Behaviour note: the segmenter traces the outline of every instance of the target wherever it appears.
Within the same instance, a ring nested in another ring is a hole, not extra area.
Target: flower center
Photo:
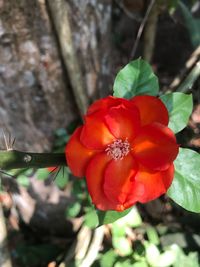
[[[120,139],[116,139],[112,144],[109,144],[105,150],[107,154],[107,155],[111,156],[114,160],[121,160],[129,153],[130,149],[130,145],[127,139],[124,141]]]

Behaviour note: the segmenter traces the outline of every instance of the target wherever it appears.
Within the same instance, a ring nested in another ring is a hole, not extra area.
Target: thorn
[[[6,136],[4,130],[2,130],[4,140],[6,148],[6,150],[10,150],[9,149]]]
[[[7,152],[9,150],[13,150],[13,147],[16,139],[14,137],[12,141],[12,136],[10,132],[8,130],[8,137],[7,137],[5,132],[2,128],[2,132],[4,141],[6,148]]]

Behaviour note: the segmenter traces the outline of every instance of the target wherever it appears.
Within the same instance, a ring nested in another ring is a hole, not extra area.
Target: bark
[[[76,53],[79,60],[80,67],[83,74],[87,92],[90,101],[94,100],[94,99],[108,95],[112,88],[112,77],[111,75],[112,71],[111,36],[111,14],[112,0],[89,0],[85,1],[79,0],[68,0],[68,13],[69,13],[72,30],[72,36]]]
[[[145,60],[151,63],[151,62],[153,55],[155,43],[155,38],[156,34],[157,24],[159,12],[158,5],[158,1],[154,1],[154,4],[152,8],[148,18],[146,24],[144,32],[144,36],[143,41],[144,42],[143,55],[144,60]]]
[[[17,0],[12,0],[8,1],[0,0],[0,56],[1,60],[0,65],[0,129],[8,130],[12,135],[16,137],[16,147],[25,150],[30,150],[40,152],[49,149],[52,139],[54,130],[58,128],[65,127],[78,115],[75,106],[74,101],[70,92],[65,73],[63,71],[58,49],[44,1],[42,0]]]
[[[72,30],[70,26],[68,10],[68,6],[65,0],[47,0],[49,7],[53,20],[57,34],[59,42],[64,63],[69,75],[71,84],[78,107],[81,114],[86,113],[88,106],[88,98],[83,78],[79,65],[79,61],[75,52],[74,46],[72,38]]]
[[[97,98],[105,96],[112,90],[111,36],[110,32],[111,24],[111,0],[91,0],[83,1],[47,0],[53,5],[60,2],[64,3],[66,8],[58,12],[57,23],[55,25],[55,12],[51,10],[53,24],[51,23],[45,0],[9,0],[0,0],[0,56],[1,60],[0,69],[0,128],[9,131],[16,140],[16,149],[40,152],[49,149],[55,129],[65,127],[73,120],[79,116],[76,103],[81,113],[85,112],[87,104]],[[58,28],[66,21],[71,36],[66,36],[72,43],[72,51],[67,54],[62,51],[67,48],[63,43],[64,39]],[[84,90],[81,98],[85,101],[79,102],[80,90]],[[52,25],[54,25],[58,39],[57,43]],[[69,63],[65,71],[62,62]],[[75,65],[70,64],[70,57],[74,59]],[[75,94],[75,89],[81,89]],[[62,18],[59,14],[64,14]]]

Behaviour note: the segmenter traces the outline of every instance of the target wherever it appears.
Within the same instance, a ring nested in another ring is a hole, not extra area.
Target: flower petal
[[[107,144],[112,143],[115,139],[114,137],[109,130],[104,121],[105,112],[99,111],[101,112],[96,112],[91,115],[86,116],[85,119],[85,124],[83,127],[81,134],[80,139],[84,146],[85,146],[91,149],[103,150]]]
[[[106,167],[110,160],[110,159],[105,153],[101,153],[97,155],[90,161],[90,162],[87,168],[86,175],[86,180],[89,193],[92,199],[93,204],[99,209],[102,210],[115,210],[116,206],[109,200],[108,200],[103,191],[104,176],[104,172]]]
[[[68,143],[67,143],[65,151],[67,163],[73,174],[78,177],[82,177],[85,175],[86,167],[91,158],[99,151],[91,150],[83,146],[80,141],[80,135],[82,128],[83,127],[78,127],[71,137]]]
[[[119,104],[124,103],[124,105],[129,105],[129,101],[125,99],[121,98],[117,98],[112,96],[108,96],[108,97],[103,98],[94,102],[89,108],[87,112],[87,115],[89,115],[97,111],[101,110],[105,110],[115,106],[121,105]]]
[[[108,165],[105,170],[105,178],[103,187],[104,191],[105,194],[110,201],[112,203],[116,205],[118,211],[121,211],[128,207],[123,205],[125,202],[132,189],[134,181],[134,176],[137,171],[137,164],[131,154],[129,154],[121,160],[112,160]],[[130,204],[133,206],[134,202]]]
[[[163,124],[167,126],[169,121],[169,118],[167,109],[161,100],[153,96],[144,95],[142,96],[137,96],[132,99],[131,102],[134,105],[139,109],[140,114],[141,124],[142,126],[156,122]]]
[[[105,120],[108,127],[110,131],[116,138],[132,140],[136,135],[139,130],[140,124],[140,120],[139,113],[137,109],[138,108],[127,109],[124,105],[120,105],[117,107],[110,108],[109,113],[105,116]]]
[[[145,203],[152,200],[157,198],[163,194],[166,193],[172,182],[174,175],[174,167],[172,163],[169,168],[167,170],[158,172],[154,172],[145,168],[142,166],[140,166],[138,171],[135,177],[135,183],[133,188],[132,189],[132,194],[130,194],[127,200],[127,203],[134,201],[139,201],[137,202]]]
[[[175,136],[173,132],[169,128],[157,123],[153,123],[153,124],[142,127],[140,132],[131,145],[132,149],[132,153],[141,164],[153,170],[166,170],[176,158],[178,153],[179,147],[176,142]]]

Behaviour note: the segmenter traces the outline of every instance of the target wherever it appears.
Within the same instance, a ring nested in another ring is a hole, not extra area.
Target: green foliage
[[[190,253],[186,256],[183,251],[178,245],[174,244],[166,248],[165,248],[164,252],[160,252],[157,246],[150,244],[146,243],[146,257],[148,264],[152,267],[172,267],[170,266],[177,267],[181,266],[190,267],[199,267],[198,258],[198,257],[197,253]]]
[[[55,173],[55,180],[54,180],[56,185],[61,189],[64,189],[65,188],[69,181],[69,171],[68,167],[62,167],[61,169],[56,172],[58,173]]]
[[[18,176],[17,179],[18,184],[19,184],[25,187],[28,187],[30,183],[29,178],[26,176],[28,175],[22,174]]]
[[[50,173],[48,169],[46,168],[41,168],[40,170],[39,168],[35,174],[37,178],[37,179],[42,180],[46,180],[49,176]]]
[[[159,245],[159,237],[155,228],[150,226],[149,225],[146,229],[148,239],[150,243],[155,245]]]
[[[149,265],[153,267],[169,267],[175,262],[176,256],[176,251],[173,250],[173,246],[162,253],[161,254],[158,248],[158,247],[153,244],[147,244],[146,247],[146,258]]]
[[[180,131],[184,128],[185,128],[187,124],[193,108],[193,104],[192,95],[188,95],[183,93],[178,92],[176,93],[169,93],[161,96],[160,98],[166,106],[168,110],[169,114],[169,128],[171,128],[172,129],[174,133],[176,133]]]
[[[179,0],[168,0],[167,2],[169,13],[172,15],[175,11],[178,5]]]
[[[92,229],[97,227],[98,225],[98,219],[95,209],[91,208],[85,208],[84,222],[84,226],[85,225],[90,228]]]
[[[112,223],[120,218],[121,218],[126,215],[130,212],[130,209],[128,209],[122,212],[112,211],[106,211],[106,212],[98,210],[97,213],[98,218],[99,222],[99,225],[108,224]]]
[[[138,59],[133,61],[128,64],[122,69],[120,70],[115,79],[114,84],[114,96],[118,97],[127,98],[129,99],[137,95],[142,95],[144,94],[157,96],[159,88],[158,79],[153,72],[151,66],[145,61],[141,59]]]
[[[178,93],[178,91],[181,92],[186,92],[192,89],[193,86],[195,82],[196,82],[200,75],[200,64],[196,64],[192,69],[185,79],[178,87],[176,90]]]
[[[113,235],[112,240],[113,247],[119,251],[121,255],[126,256],[131,254],[132,253],[132,249],[131,244],[127,238],[122,236],[114,236]]]
[[[100,260],[100,267],[113,267],[115,262],[117,258],[117,257],[116,253],[111,249],[112,250],[109,250],[105,253],[101,255]]]
[[[33,171],[32,169],[23,169],[25,170],[21,170],[19,171],[18,169],[18,173],[14,171],[13,175],[16,175],[17,177],[16,179],[19,185],[20,184],[21,186],[28,187],[30,183],[29,177],[30,179],[30,175],[32,175]]]
[[[66,209],[65,215],[67,216],[65,217],[71,218],[76,217],[80,212],[81,208],[81,204],[79,202],[76,202],[69,204]]]
[[[173,181],[167,193],[169,197],[175,201],[178,204],[187,210],[195,212],[200,212],[200,203],[199,198],[200,200],[200,155],[196,152],[189,149],[180,148],[179,154],[175,162],[175,176]]]
[[[191,42],[194,48],[196,48],[200,43],[200,19],[193,17],[190,11],[186,5],[181,1],[178,2],[180,3],[178,3],[183,15],[185,22],[187,28],[189,33]]]

